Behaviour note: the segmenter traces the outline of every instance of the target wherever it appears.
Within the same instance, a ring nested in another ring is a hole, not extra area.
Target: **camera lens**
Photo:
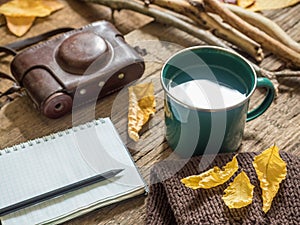
[[[48,98],[43,105],[43,112],[47,117],[52,118],[57,118],[62,116],[70,111],[71,111],[72,105],[72,99],[69,95],[62,92],[57,92],[59,93],[55,93]]]

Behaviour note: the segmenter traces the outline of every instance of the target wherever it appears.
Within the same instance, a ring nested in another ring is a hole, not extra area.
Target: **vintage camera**
[[[28,48],[16,56],[11,63],[11,70],[12,74],[20,85],[24,88],[38,110],[48,117],[53,118],[57,118],[62,116],[71,111],[73,104],[74,98],[83,104],[90,102],[109,94],[119,89],[142,76],[145,68],[143,58],[130,46],[126,43],[121,33],[110,23],[106,21],[98,21],[78,29],[67,32],[47,41],[38,44]]]

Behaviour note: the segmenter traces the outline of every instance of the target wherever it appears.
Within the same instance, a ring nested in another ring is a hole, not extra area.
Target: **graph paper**
[[[141,193],[145,192],[146,186],[127,149],[123,144],[118,134],[109,118],[104,118],[73,128],[2,150],[0,157],[0,208],[6,207],[15,203],[44,193],[106,171],[113,169],[125,169],[119,175],[113,178],[55,198],[6,215],[1,218],[2,225],[23,224],[40,224],[51,223],[59,221],[64,221],[115,201],[119,201]]]

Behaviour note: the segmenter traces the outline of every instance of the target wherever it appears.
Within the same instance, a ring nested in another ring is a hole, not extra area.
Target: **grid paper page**
[[[145,184],[135,166],[133,161],[109,119],[105,118],[86,125],[69,130],[62,133],[58,133],[43,139],[38,139],[25,144],[23,149],[21,145],[5,150],[10,153],[5,153],[0,156],[0,208],[37,195],[94,175],[113,169],[125,169],[121,173],[110,179],[90,186],[29,207],[1,217],[2,225],[25,224],[40,224],[58,219],[65,220],[69,215],[73,216],[80,214],[79,209],[83,212],[107,204],[114,199],[121,198],[134,191],[142,189],[144,192]]]

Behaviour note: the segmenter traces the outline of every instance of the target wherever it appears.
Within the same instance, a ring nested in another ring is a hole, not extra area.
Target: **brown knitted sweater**
[[[255,171],[252,165],[253,158],[256,153],[240,153],[237,158],[239,162],[239,170],[243,169],[249,177],[253,186],[255,184],[253,200],[252,204],[239,209],[230,209],[226,206],[221,198],[225,189],[228,185],[238,173],[237,173],[228,181],[224,184],[214,188],[193,190],[184,186],[180,181],[180,179],[190,175],[198,174],[214,166],[222,167],[233,158],[233,154],[219,154],[206,169],[202,164],[206,162],[213,156],[194,157],[187,163],[182,160],[174,161],[165,161],[155,165],[151,171],[150,179],[151,181],[150,190],[147,202],[147,224],[168,224],[173,225],[177,224],[196,225],[235,224],[268,225],[272,224],[289,225],[295,225],[300,224],[300,167],[299,157],[287,153],[281,152],[280,154],[287,164],[287,178],[280,184],[280,188],[274,199],[270,210],[265,214],[262,210],[262,204],[261,191]]]

